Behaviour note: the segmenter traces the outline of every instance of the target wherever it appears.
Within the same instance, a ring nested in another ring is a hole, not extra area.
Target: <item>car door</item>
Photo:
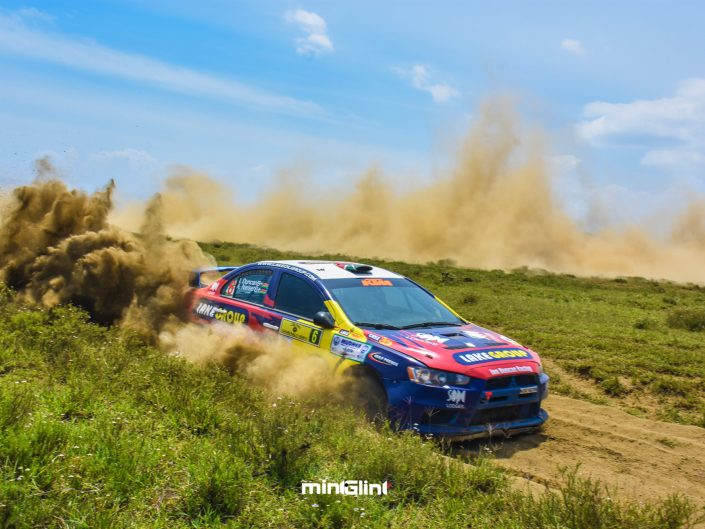
[[[309,280],[287,272],[282,272],[276,288],[273,311],[281,317],[278,331],[280,335],[291,340],[293,345],[299,350],[303,350],[310,354],[320,355],[333,364],[335,364],[335,359],[329,354],[333,330],[323,328],[313,323],[314,315],[318,312],[328,310],[324,303],[323,297]]]

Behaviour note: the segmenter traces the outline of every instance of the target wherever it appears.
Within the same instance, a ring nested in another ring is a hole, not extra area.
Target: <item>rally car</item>
[[[191,320],[202,323],[244,324],[257,331],[277,333],[307,353],[319,355],[329,362],[333,372],[350,374],[367,383],[366,396],[370,402],[379,404],[394,426],[442,438],[467,439],[499,433],[509,435],[536,430],[548,419],[540,403],[547,396],[548,378],[536,353],[507,337],[468,322],[430,292],[410,279],[378,267],[358,263],[302,260],[298,261],[262,261],[238,267],[222,267],[193,271],[188,307]],[[204,285],[204,275],[213,271],[223,275],[216,280]]]

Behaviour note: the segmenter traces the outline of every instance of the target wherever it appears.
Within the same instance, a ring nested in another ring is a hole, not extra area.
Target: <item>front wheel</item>
[[[343,395],[345,403],[362,410],[368,419],[376,422],[386,420],[388,412],[388,405],[386,392],[379,378],[368,370],[364,368],[353,368],[347,370],[344,374],[345,379],[343,385]]]

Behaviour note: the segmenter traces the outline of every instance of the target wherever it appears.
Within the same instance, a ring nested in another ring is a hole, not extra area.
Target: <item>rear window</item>
[[[314,315],[318,312],[326,310],[322,298],[314,288],[306,281],[293,275],[287,273],[283,273],[277,289],[275,304],[275,309],[312,320]]]

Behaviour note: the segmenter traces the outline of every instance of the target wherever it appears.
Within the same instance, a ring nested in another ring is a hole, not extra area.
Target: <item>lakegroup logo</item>
[[[389,480],[382,483],[370,483],[365,480],[346,480],[339,482],[328,482],[324,480],[320,482],[301,482],[301,494],[315,494],[330,495],[334,494],[355,496],[368,495],[387,495],[388,491],[391,487]]]

